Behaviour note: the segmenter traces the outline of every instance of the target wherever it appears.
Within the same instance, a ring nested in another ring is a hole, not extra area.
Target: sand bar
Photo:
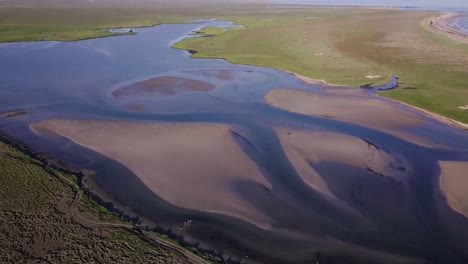
[[[452,209],[468,218],[468,193],[466,189],[468,185],[468,162],[439,161],[439,164],[441,168],[441,174],[439,180],[440,189],[445,196],[448,204]]]
[[[216,87],[209,83],[203,81],[197,80],[178,77],[166,76],[161,76],[139,82],[119,88],[111,93],[112,95],[118,98],[120,97],[133,96],[169,96],[189,91],[208,91],[212,90]]]
[[[264,98],[266,102],[274,106],[289,111],[309,115],[325,117],[357,124],[380,130],[418,143],[424,145],[432,145],[428,141],[404,131],[402,128],[408,128],[422,124],[424,122],[422,118],[416,114],[404,110],[393,103],[384,101],[355,89],[343,89],[343,96],[337,90],[331,94],[325,94],[302,90],[286,88],[278,88],[267,93]]]
[[[234,74],[233,76],[234,71],[232,70],[195,70],[193,71],[185,71],[185,73],[204,76],[204,77],[213,78],[221,80],[228,81],[234,80]]]
[[[379,175],[391,177],[402,182],[405,178],[405,172],[403,163],[386,152],[363,140],[352,136],[330,132],[285,128],[287,127],[278,127],[275,130],[279,138],[287,157],[298,173],[307,184],[317,191],[331,198],[336,198],[334,194],[330,191],[326,183],[322,177],[314,168],[314,164],[318,164],[322,162],[332,162],[344,164],[357,168],[373,172]]]
[[[263,228],[270,228],[271,220],[238,193],[237,184],[241,181],[263,185],[267,190],[272,187],[259,170],[256,165],[244,152],[231,136],[231,129],[228,125],[205,123],[173,123],[81,120],[50,119],[31,124],[32,130],[44,133],[46,129],[66,137],[77,143],[89,148],[121,163],[133,171],[142,182],[160,197],[177,206],[202,211],[220,213],[240,218],[255,224]]]

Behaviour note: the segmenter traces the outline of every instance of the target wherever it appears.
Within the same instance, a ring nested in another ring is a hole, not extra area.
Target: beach
[[[454,40],[459,41],[464,43],[468,43],[468,34],[465,32],[457,28],[452,25],[458,17],[463,16],[465,15],[458,13],[446,13],[444,15],[430,19],[428,22],[430,28],[434,29],[440,32],[444,33],[449,37]]]

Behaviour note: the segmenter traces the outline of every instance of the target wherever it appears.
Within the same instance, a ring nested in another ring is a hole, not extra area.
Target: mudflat
[[[118,98],[120,97],[133,96],[168,96],[177,94],[189,91],[207,91],[214,90],[215,86],[209,83],[203,81],[179,77],[165,76],[161,76],[142,81],[119,88],[111,93],[112,95]]]
[[[452,209],[465,216],[468,217],[468,192],[465,190],[468,185],[468,162],[440,161],[439,164],[441,168],[441,174],[439,180],[440,188],[447,200],[447,202]]]
[[[237,182],[245,181],[262,185],[271,190],[271,186],[254,163],[237,144],[230,134],[232,128],[226,125],[207,123],[157,123],[109,121],[51,119],[32,124],[32,129],[41,133],[47,130],[66,137],[77,143],[94,150],[123,164],[135,173],[139,179],[157,195],[175,205],[180,207],[202,211],[220,213],[240,218],[267,229],[271,223],[270,219],[252,205],[238,193],[235,187]]]
[[[402,183],[405,179],[405,173],[408,173],[402,161],[370,143],[358,138],[344,134],[329,132],[280,127],[275,129],[284,150],[289,160],[303,180],[310,186],[319,192],[331,198],[338,199],[330,190],[327,183],[319,173],[317,169],[320,165],[328,162],[345,164],[352,167],[364,170],[379,176],[385,176],[392,177]],[[321,165],[322,169],[327,170],[331,167]]]
[[[233,72],[232,70],[196,70],[192,71],[186,71],[186,73],[197,75],[199,75],[210,78],[214,78],[227,81],[232,80],[234,79]]]
[[[381,100],[373,96],[358,90],[344,89],[335,89],[329,93],[321,93],[303,90],[284,88],[270,90],[264,97],[265,101],[271,105],[289,111],[302,114],[324,117],[357,124],[376,129],[425,145],[430,143],[409,133],[405,133],[405,129],[417,126],[424,123],[424,120],[416,114],[401,108],[397,104]]]

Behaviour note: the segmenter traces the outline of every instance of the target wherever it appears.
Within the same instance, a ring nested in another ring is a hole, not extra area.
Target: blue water
[[[468,16],[458,17],[455,23],[457,27],[459,30],[464,32],[468,34]]]
[[[225,100],[236,101],[260,100],[265,91],[282,83],[298,83],[297,79],[288,74],[275,70],[258,67],[230,64],[222,60],[190,60],[186,51],[169,48],[172,43],[202,26],[229,26],[233,23],[211,20],[205,20],[203,24],[178,24],[136,29],[137,35],[87,40],[72,42],[59,42],[49,41],[26,43],[12,43],[0,44],[0,96],[0,112],[18,108],[26,109],[32,114],[42,109],[45,113],[47,108],[57,104],[74,105],[81,114],[89,107],[103,108],[107,110],[111,108],[118,110],[123,104],[131,104],[127,101],[118,101],[110,96],[111,91],[125,84],[160,75],[183,76],[193,78],[197,76],[183,72],[197,70],[227,69],[235,70],[240,77],[237,81],[217,83],[218,89],[205,94],[189,93],[168,100],[160,99],[157,105],[148,105],[147,111],[168,112],[176,112],[193,111],[193,97],[200,97],[198,111],[208,110],[212,105],[221,103],[213,97],[222,96]]]

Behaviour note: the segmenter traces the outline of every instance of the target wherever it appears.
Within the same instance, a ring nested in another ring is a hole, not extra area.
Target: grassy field
[[[392,91],[380,92],[380,95],[405,102],[448,117],[468,123],[468,112],[458,107],[468,104],[468,46],[451,40],[442,34],[430,31],[424,24],[428,17],[437,16],[438,12],[390,10],[350,9],[344,10],[310,9],[312,10],[285,10],[281,13],[271,14],[267,12],[253,15],[233,16],[222,17],[246,25],[245,29],[230,29],[222,31],[206,28],[201,31],[207,34],[215,34],[210,38],[191,38],[175,44],[175,48],[197,50],[192,57],[203,58],[224,58],[232,63],[252,64],[289,70],[311,78],[324,80],[330,83],[357,86],[372,83],[378,84],[386,81],[392,72],[401,78],[401,88]]]
[[[2,4],[0,1],[0,42],[51,40],[69,41],[83,39],[125,34],[133,34],[131,33],[113,33],[106,30],[109,28],[132,27],[138,27],[155,25],[163,23],[177,23],[186,21],[185,18],[174,15],[167,15],[161,16],[159,9],[155,7],[127,6],[123,4],[117,7],[103,5],[97,6],[81,5],[77,6],[43,5],[34,5],[18,6],[10,4]]]
[[[0,232],[2,239],[0,239],[0,263],[35,263],[39,262],[54,263],[187,263],[186,259],[177,252],[161,247],[156,247],[147,243],[134,234],[123,230],[100,227],[85,227],[73,221],[69,209],[75,194],[72,189],[58,180],[50,171],[44,169],[43,164],[23,154],[10,146],[0,143]],[[80,212],[93,221],[97,220],[118,223],[123,223],[120,219],[89,198],[80,199]]]

